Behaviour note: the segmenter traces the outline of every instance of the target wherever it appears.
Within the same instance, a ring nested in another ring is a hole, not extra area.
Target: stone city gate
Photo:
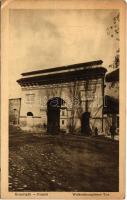
[[[50,99],[47,104],[47,129],[48,133],[55,134],[60,132],[60,112],[62,108],[63,110],[62,105],[64,104],[64,100],[59,97],[55,97],[51,99]]]
[[[20,85],[22,89],[22,96],[20,118],[20,127],[25,130],[28,130],[34,132],[44,132],[46,131],[50,134],[57,134],[61,132],[82,134],[85,135],[89,135],[94,127],[98,127],[99,131],[103,131],[103,118],[104,96],[104,80],[105,74],[107,70],[102,66],[102,60],[82,63],[72,65],[59,67],[24,73],[22,74],[22,78],[17,81]],[[28,113],[32,113],[31,119],[33,119],[31,125],[27,123]]]

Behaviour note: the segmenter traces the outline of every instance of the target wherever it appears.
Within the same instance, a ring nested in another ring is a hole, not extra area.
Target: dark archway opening
[[[33,117],[33,113],[31,112],[27,112],[27,116],[29,116]]]
[[[82,114],[81,121],[81,135],[88,136],[90,136],[92,133],[90,126],[90,113],[89,112],[85,112]]]
[[[50,134],[55,135],[53,134],[58,134],[60,131],[60,109],[63,104],[64,104],[64,100],[59,97],[55,97],[51,99],[50,99],[47,104],[47,132]]]

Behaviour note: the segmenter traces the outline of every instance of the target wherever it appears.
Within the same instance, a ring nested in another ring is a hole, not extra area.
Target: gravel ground
[[[16,132],[10,135],[9,160],[9,191],[34,191],[32,192],[41,191],[70,191],[99,192],[103,191],[108,192],[112,191],[113,192],[118,191],[119,182],[118,179],[118,159],[119,161],[118,152],[118,142],[104,139],[96,138],[90,138],[76,137],[70,136],[50,136],[36,137],[29,134],[25,134]]]

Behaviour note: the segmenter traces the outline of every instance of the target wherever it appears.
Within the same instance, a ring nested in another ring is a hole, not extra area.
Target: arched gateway
[[[64,100],[59,97],[55,97],[51,99],[50,99],[47,104],[47,132],[51,134],[58,134],[60,131],[60,111],[62,107],[63,103],[64,105]]]
[[[89,130],[92,129],[94,130],[94,126],[98,128],[98,130],[103,131],[104,125],[103,115],[104,99],[104,82],[105,74],[107,70],[101,66],[103,62],[100,60],[84,63],[74,64],[72,65],[59,67],[24,73],[22,74],[22,78],[17,81],[20,85],[22,89],[22,95],[20,117],[20,127],[24,129],[27,127],[27,117],[26,113],[30,112],[35,114],[32,116],[33,124],[32,128],[34,132],[44,132],[48,131],[48,133],[53,134],[59,133],[63,131],[69,134],[73,132],[75,134],[89,135]]]

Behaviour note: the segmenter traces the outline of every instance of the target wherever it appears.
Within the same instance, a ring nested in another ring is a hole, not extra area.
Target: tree
[[[119,13],[113,18],[112,23],[107,29],[107,35],[111,37],[115,41],[117,46],[118,46],[116,51],[116,55],[115,56],[112,64],[110,65],[109,66],[109,67],[114,69],[119,68],[120,61],[120,57],[119,52],[120,54],[119,43],[119,31],[120,33],[119,24],[120,20]]]

